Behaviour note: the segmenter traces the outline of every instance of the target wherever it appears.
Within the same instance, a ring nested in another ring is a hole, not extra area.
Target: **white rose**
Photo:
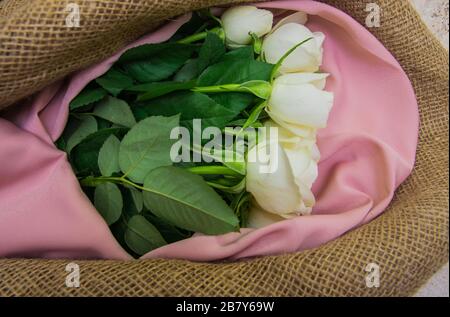
[[[286,218],[284,218],[279,215],[267,212],[262,208],[255,202],[253,201],[249,211],[247,227],[256,229],[265,227],[274,223],[286,220]]]
[[[250,33],[253,33],[260,37],[264,36],[271,31],[273,24],[273,15],[270,11],[257,8],[253,6],[238,6],[229,9],[224,12],[221,18],[226,38],[227,44],[231,47],[236,47],[251,44],[252,40]]]
[[[317,72],[322,63],[323,53],[322,45],[325,38],[324,34],[319,32],[313,33],[305,26],[297,23],[288,23],[280,26],[276,29],[264,39],[262,50],[264,58],[270,63],[275,64],[291,49],[296,45],[309,38],[313,38],[296,49],[283,63],[280,69],[280,73],[305,72]]]
[[[268,120],[264,123],[264,127],[269,128],[274,127],[278,129],[278,140],[282,145],[284,149],[289,149],[294,150],[305,147],[309,149],[311,152],[313,159],[318,162],[320,159],[320,154],[316,144],[316,130],[314,130],[305,137],[301,135],[294,133],[289,129],[284,127],[276,122],[272,120]]]
[[[276,122],[293,133],[309,139],[310,135],[314,134],[316,129],[325,128],[333,105],[334,99],[333,93],[322,90],[325,86],[325,82],[328,75],[316,73],[298,73],[294,74],[288,74],[281,76],[274,81],[272,92],[266,110],[270,117]]]
[[[299,215],[310,214],[315,203],[315,199],[313,194],[311,188],[318,175],[318,167],[317,163],[320,157],[318,150],[314,142],[308,141],[304,142],[297,137],[292,135],[287,131],[272,122],[265,125],[279,128],[279,140],[266,138],[248,152],[247,177],[246,183],[247,191],[251,193],[259,208],[269,213],[275,214],[282,218],[289,218]],[[263,172],[266,167],[270,167],[271,172]],[[268,160],[263,159],[267,156]]]

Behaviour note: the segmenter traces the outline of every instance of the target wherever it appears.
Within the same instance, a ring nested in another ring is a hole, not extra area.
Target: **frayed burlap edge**
[[[421,118],[420,137],[415,173],[401,186],[387,212],[369,224],[317,249],[295,254],[267,257],[234,263],[196,263],[174,260],[152,260],[127,262],[115,261],[74,261],[81,267],[81,287],[74,289],[65,287],[66,266],[70,261],[30,260],[0,260],[0,295],[7,296],[386,296],[406,296],[414,294],[421,285],[448,260],[448,107],[448,53],[431,34],[407,1],[378,0],[377,4],[382,8],[382,26],[371,30],[397,58],[411,79],[419,101]],[[119,3],[135,3],[134,13],[124,20],[113,18],[116,28],[100,29],[109,38],[118,38],[117,45],[113,45],[107,40],[97,46],[98,57],[75,62],[46,57],[40,67],[48,67],[49,72],[42,75],[48,83],[73,70],[103,58],[147,28],[141,28],[146,16],[152,16],[148,9],[161,3],[157,1],[96,1],[96,5],[107,4],[109,14],[125,14]],[[369,1],[337,0],[327,2],[348,13],[363,24],[367,16],[366,5]],[[163,1],[168,11],[174,15],[198,6],[234,2],[224,0],[214,1]],[[25,18],[21,25],[15,18],[15,9],[6,14],[0,13],[0,40],[9,35],[14,26],[23,29],[31,22]],[[365,267],[371,263],[379,264],[381,275],[379,288],[367,288]],[[9,71],[8,85],[15,86],[23,74]],[[5,46],[0,45],[0,74],[5,70]],[[31,18],[37,11],[46,16],[48,11],[29,8]],[[3,103],[17,100],[4,95],[4,90],[0,95]],[[18,55],[16,63],[27,62],[28,55]],[[58,65],[60,71],[51,73],[49,65]],[[41,0],[36,2],[62,3],[66,1]],[[74,54],[63,49],[61,54],[68,57]],[[101,15],[91,15],[92,22],[100,19]],[[40,48],[35,43],[31,50]],[[82,39],[76,39],[81,43],[87,43]],[[17,44],[18,40],[9,39]]]

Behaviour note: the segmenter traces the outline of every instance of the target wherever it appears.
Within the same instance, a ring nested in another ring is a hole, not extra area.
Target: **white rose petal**
[[[301,197],[292,172],[288,158],[285,152],[279,144],[275,142],[262,141],[256,146],[251,149],[248,154],[247,175],[246,183],[247,191],[251,193],[261,207],[268,211],[277,214],[284,214],[293,213],[297,207],[301,205]],[[276,151],[277,156],[271,155],[270,162],[266,163],[263,158],[269,150]],[[269,166],[270,165],[272,172],[264,172],[263,169]]]
[[[320,158],[320,154],[315,143],[310,140],[306,141],[283,128],[279,126],[273,121],[269,121],[265,123],[265,128],[278,128],[278,133],[279,139],[271,138],[266,138],[250,150],[248,155],[247,178],[247,191],[252,194],[258,208],[270,213],[276,214],[283,218],[290,218],[297,215],[306,215],[311,213],[316,201],[311,189],[318,176],[318,161]],[[270,164],[265,164],[264,155],[270,151],[276,155],[271,156]],[[266,166],[277,167],[270,173],[264,173],[261,168]]]
[[[280,77],[275,80],[271,96],[269,100],[268,111],[269,115],[280,125],[284,122],[299,126],[304,126],[312,128],[326,128],[328,119],[334,101],[334,94],[320,89],[324,84],[320,76],[326,76],[322,74],[288,74]]]
[[[318,163],[319,162],[321,158],[321,154],[319,149],[317,145],[318,144],[314,144],[312,147],[311,151],[311,155],[312,159]]]
[[[227,44],[232,47],[236,47],[250,44],[252,40],[250,33],[253,33],[260,37],[264,36],[271,31],[273,24],[273,13],[267,10],[259,9],[253,6],[236,6],[225,11],[221,18],[226,38]]]
[[[304,12],[299,11],[280,20],[273,28],[271,32],[272,33],[278,29],[285,24],[294,23],[305,25],[308,21],[308,15]]]
[[[316,130],[309,128],[301,128],[304,133],[300,133],[302,134],[292,132],[290,129],[279,124],[274,120],[267,120],[264,124],[265,128],[278,128],[278,139],[279,141],[285,149],[297,149],[301,147],[305,147],[312,148],[316,146]]]
[[[267,107],[266,111],[273,121],[275,122],[281,127],[288,130],[289,132],[305,139],[311,140],[315,140],[317,129],[292,123],[289,123],[285,121],[283,117],[278,115],[277,112],[272,112],[269,107],[268,109]]]
[[[301,24],[295,23],[288,23],[282,25],[266,37],[263,43],[262,52],[267,62],[275,64],[291,49],[296,45],[309,38],[313,37],[313,39],[305,43],[296,49],[283,63],[280,69],[280,73],[305,72],[316,72],[322,64],[323,54],[322,45],[326,36],[320,32],[312,33],[308,28]]]
[[[315,86],[318,90],[324,90],[326,85],[326,80],[330,75],[326,73],[292,73],[290,74],[286,74],[277,78],[277,83],[280,84],[290,86],[295,86],[305,84],[311,84]]]
[[[284,149],[287,155],[291,166],[293,175],[294,175],[296,184],[299,186],[304,185],[310,189],[318,176],[318,167],[317,163],[313,158],[311,149],[305,148],[295,149],[294,150],[288,149]]]
[[[315,197],[311,189],[304,185],[301,185],[299,189],[302,196],[302,200],[300,205],[297,207],[296,211],[297,215],[310,215],[316,202]]]
[[[250,149],[248,155],[246,186],[253,198],[249,215],[249,227],[259,228],[276,222],[311,213],[316,202],[312,188],[319,175],[318,164],[321,156],[316,141],[318,129],[325,128],[334,102],[334,94],[325,90],[328,74],[317,73],[322,63],[324,36],[321,32],[313,33],[304,25],[307,21],[307,14],[297,13],[280,21],[266,37],[263,42],[263,55],[267,62],[275,64],[290,50],[305,39],[313,38],[298,48],[285,60],[280,69],[281,75],[273,82],[272,91],[265,110],[272,120],[265,121],[264,128],[277,128],[278,134],[266,133],[258,145]],[[258,154],[266,158],[268,152],[274,153],[267,163],[256,158]],[[260,170],[269,167],[278,167],[268,174]]]

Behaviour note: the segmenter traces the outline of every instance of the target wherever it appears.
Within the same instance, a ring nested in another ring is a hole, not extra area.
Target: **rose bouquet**
[[[168,42],[138,46],[126,51],[108,72],[90,83],[70,104],[70,115],[66,130],[56,143],[58,148],[65,151],[85,193],[92,201],[121,245],[133,255],[139,256],[164,245],[188,238],[195,233],[215,235],[238,231],[246,227],[258,228],[279,221],[311,213],[316,200],[311,188],[318,175],[319,150],[316,144],[317,130],[326,127],[333,102],[333,94],[324,90],[328,74],[321,73],[323,34],[311,32],[304,24],[308,17],[301,12],[284,18],[274,26],[272,12],[251,6],[241,6],[226,10],[219,18],[208,11],[197,12]]]

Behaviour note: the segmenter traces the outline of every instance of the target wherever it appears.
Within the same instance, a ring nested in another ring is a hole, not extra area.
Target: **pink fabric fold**
[[[317,247],[379,216],[389,204],[398,186],[406,179],[413,169],[417,144],[419,118],[416,99],[409,80],[396,60],[370,32],[344,13],[330,6],[312,1],[293,0],[270,2],[256,5],[263,8],[303,11],[310,15],[307,26],[314,31],[321,31],[326,35],[323,71],[331,74],[326,89],[335,93],[335,105],[330,117],[329,126],[320,132],[318,140],[322,156],[319,168],[319,178],[313,189],[318,201],[312,215],[288,220],[258,230],[244,229],[240,232],[214,237],[201,235],[163,247],[147,254],[142,258],[176,258],[197,261],[209,261],[288,253]],[[146,43],[164,42],[189,18],[187,14],[146,36],[102,62],[48,87],[30,101],[10,111],[0,119],[0,137],[2,141],[0,156],[0,257],[84,258],[89,259],[132,259],[116,241],[103,220],[82,191],[64,153],[57,150],[53,143],[61,134],[67,121],[69,102],[92,80],[105,73],[126,49]]]

